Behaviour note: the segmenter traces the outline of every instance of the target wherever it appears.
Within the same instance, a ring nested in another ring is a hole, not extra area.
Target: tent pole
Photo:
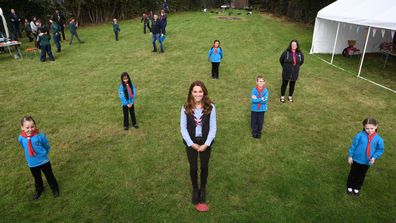
[[[366,51],[368,41],[370,33],[371,27],[369,27],[368,30],[367,34],[364,48],[360,64],[358,74],[357,76],[360,77],[362,66],[364,59],[364,58]]]
[[[9,38],[9,33],[5,17],[4,17],[2,9],[0,7],[0,17],[1,17],[4,29],[5,30],[6,38]]]
[[[340,22],[338,22],[337,30],[335,39],[333,49],[331,61],[330,63],[333,64],[334,57],[336,45],[338,37],[339,30],[340,24]]]

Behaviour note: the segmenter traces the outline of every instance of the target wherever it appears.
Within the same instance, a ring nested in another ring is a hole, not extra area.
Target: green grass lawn
[[[0,222],[395,222],[396,159],[396,105],[395,94],[358,78],[354,74],[337,69],[308,54],[311,43],[312,27],[288,22],[272,17],[255,14],[251,17],[241,16],[239,21],[223,21],[210,14],[197,13],[170,14],[164,55],[152,53],[150,34],[143,35],[140,20],[121,21],[120,42],[115,42],[111,24],[83,27],[78,31],[84,45],[62,43],[63,51],[56,54],[56,62],[41,63],[37,55],[34,59],[14,60],[7,54],[0,55],[0,140],[1,146],[0,167]],[[204,80],[217,109],[217,134],[210,163],[207,195],[210,211],[206,213],[197,213],[191,204],[191,189],[187,159],[179,131],[180,109],[186,98],[189,84],[196,79]],[[17,140],[20,131],[19,120],[26,113],[34,116],[39,129],[46,133],[52,148],[50,159],[61,190],[61,196],[54,200],[47,185],[43,196],[37,201],[31,201],[34,189],[34,183]],[[347,152],[353,137],[362,128],[361,121],[368,116],[373,116],[380,121],[379,132],[385,142],[385,153],[368,172],[360,198],[345,195],[345,186],[348,173]],[[295,103],[279,103],[281,72],[278,57],[294,37],[300,41],[306,60],[301,70],[295,93]],[[262,140],[253,139],[250,134],[250,90],[255,84],[255,77],[262,72],[265,76],[270,95]],[[120,75],[124,70],[130,73],[137,87],[136,115],[140,128],[123,131],[122,111],[118,97]],[[210,66],[205,57],[214,39],[220,39],[224,53],[219,80],[210,80]],[[393,77],[378,75],[379,80],[395,86],[396,78],[393,71]],[[395,68],[395,60],[386,66]],[[33,45],[24,41],[23,48]],[[345,64],[352,71],[354,64]]]

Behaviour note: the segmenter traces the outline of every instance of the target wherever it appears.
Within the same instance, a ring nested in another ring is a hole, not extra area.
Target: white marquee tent
[[[333,62],[334,54],[341,54],[345,47],[346,49],[348,40],[356,40],[356,47],[362,50],[362,55],[358,75],[359,77],[364,59],[365,52],[380,52],[379,46],[383,42],[392,42],[396,28],[396,0],[338,0],[319,11],[316,18],[311,49],[310,53],[332,53],[331,65]]]

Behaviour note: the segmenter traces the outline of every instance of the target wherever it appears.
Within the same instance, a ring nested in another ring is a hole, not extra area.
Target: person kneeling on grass
[[[46,54],[48,54],[49,58],[50,61],[54,61],[55,59],[52,53],[51,49],[50,40],[51,38],[48,32],[49,32],[47,28],[42,28],[44,29],[40,29],[40,32],[38,36],[38,40],[41,51],[41,55],[40,58],[41,62],[45,62],[46,60]]]

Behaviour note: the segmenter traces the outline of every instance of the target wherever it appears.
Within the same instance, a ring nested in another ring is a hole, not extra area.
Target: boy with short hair
[[[69,45],[71,45],[73,40],[73,38],[75,35],[79,43],[81,43],[81,41],[79,37],[77,32],[78,24],[75,20],[76,19],[72,18],[69,23],[69,26],[68,27],[71,34],[70,39]]]
[[[256,83],[257,85],[252,89],[251,94],[251,122],[252,134],[253,138],[261,138],[261,132],[263,128],[264,120],[264,115],[267,109],[267,105],[269,93],[268,90],[265,86],[265,81],[263,76],[261,75],[260,75],[256,77]]]
[[[118,41],[118,37],[120,30],[120,28],[116,18],[114,18],[113,21],[112,25],[115,36],[115,40]]]

